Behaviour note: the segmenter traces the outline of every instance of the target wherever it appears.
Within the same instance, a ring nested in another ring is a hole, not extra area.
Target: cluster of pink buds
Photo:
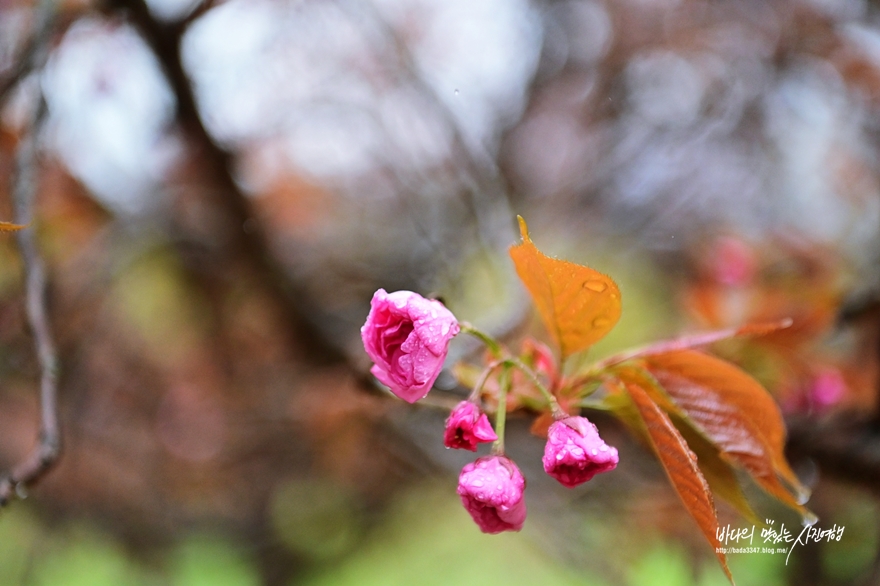
[[[364,347],[374,363],[371,372],[397,396],[411,403],[423,398],[430,390],[442,369],[451,339],[461,331],[461,326],[451,312],[438,301],[426,299],[410,291],[387,292],[380,288],[374,295],[367,320],[361,330]],[[503,436],[503,419],[506,413],[502,403],[498,405],[495,430],[479,405],[479,396],[477,392],[471,398],[458,404],[445,422],[444,445],[448,448],[476,451],[479,443],[494,442],[491,454],[466,465],[459,476],[458,492],[465,508],[484,533],[521,530],[526,516],[524,496],[526,481],[518,467],[503,452],[503,437],[499,438],[496,431]],[[574,487],[588,481],[596,474],[613,470],[618,462],[618,450],[605,444],[594,425],[583,416],[560,417],[550,426],[543,459],[544,470],[566,487]]]

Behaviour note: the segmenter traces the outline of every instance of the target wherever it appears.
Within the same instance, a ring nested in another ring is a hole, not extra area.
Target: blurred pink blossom
[[[842,399],[846,391],[846,383],[841,373],[837,368],[831,367],[821,367],[815,375],[810,392],[810,399],[812,404],[815,409],[822,411],[834,406]]]
[[[721,284],[734,287],[739,287],[749,284],[755,277],[757,263],[753,249],[740,239],[729,236],[719,237],[715,244],[713,259],[713,268],[715,279]]]

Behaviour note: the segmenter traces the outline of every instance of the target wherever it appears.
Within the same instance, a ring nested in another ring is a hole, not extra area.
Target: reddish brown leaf
[[[674,424],[698,458],[698,464],[714,495],[720,496],[745,517],[757,523],[757,517],[745,497],[742,491],[731,464],[724,459],[719,448],[692,426],[685,413],[671,399],[652,376],[642,369],[631,365],[623,365],[613,370],[624,384],[636,385],[643,389],[656,404],[669,415]],[[614,414],[620,418],[627,417],[627,413],[618,407]],[[631,424],[624,420],[631,429]]]
[[[686,509],[696,522],[704,536],[716,553],[723,570],[733,585],[733,580],[725,556],[719,549],[721,545],[717,537],[718,521],[710,488],[699,468],[697,458],[670,419],[651,399],[640,386],[626,383],[625,387],[639,412],[655,452]]]
[[[510,248],[510,255],[514,262],[517,272],[533,299],[541,318],[559,348],[563,358],[589,347],[607,334],[618,321],[621,313],[620,293],[616,284],[611,278],[585,266],[548,257],[539,251],[530,239],[525,221],[518,216],[523,242]]]
[[[698,458],[698,466],[706,479],[713,494],[723,499],[747,519],[756,525],[761,523],[745,496],[740,485],[733,468],[722,456],[720,449],[696,430],[685,420],[672,416],[671,418],[682,436]]]
[[[644,365],[696,429],[718,446],[722,458],[745,469],[763,489],[807,518],[812,516],[780,481],[780,477],[801,497],[806,497],[807,491],[799,482],[784,457],[785,427],[776,403],[756,380],[732,364],[695,350],[684,350],[644,357]]]

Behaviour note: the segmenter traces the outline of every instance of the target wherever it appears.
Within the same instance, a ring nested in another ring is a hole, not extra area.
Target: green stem
[[[475,386],[468,399],[470,402],[477,402],[478,398],[479,398],[483,388],[489,377],[494,370],[506,362],[503,360],[496,360],[491,363],[485,368]]]
[[[503,355],[502,349],[500,343],[488,334],[478,329],[468,322],[459,322],[461,331],[472,335],[482,341],[487,347],[495,358],[501,359]]]
[[[560,407],[556,398],[541,382],[535,373],[526,365],[520,360],[516,358],[511,358],[510,363],[526,375],[547,401],[551,409],[554,419],[564,419],[569,415]]]
[[[511,375],[510,366],[506,360],[503,369],[499,378],[499,390],[498,405],[495,417],[495,431],[498,438],[494,443],[492,447],[492,454],[497,455],[504,455],[504,445],[507,405],[507,394],[509,390],[511,382]]]

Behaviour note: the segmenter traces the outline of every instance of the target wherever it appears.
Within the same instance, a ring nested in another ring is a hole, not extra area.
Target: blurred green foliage
[[[825,571],[831,577],[842,582],[857,582],[870,568],[880,545],[880,537],[877,533],[876,520],[880,514],[880,509],[876,501],[857,491],[848,491],[847,498],[843,499],[830,518],[821,520],[819,526],[822,530],[831,528],[835,525],[845,527],[840,541],[831,541],[824,544],[822,561]]]
[[[307,586],[399,586],[415,584],[426,586],[454,584],[458,586],[483,586],[487,584],[503,584],[507,586],[533,586],[537,584],[552,586],[604,586],[607,582],[587,576],[578,576],[539,552],[531,540],[528,527],[521,533],[510,533],[493,536],[481,534],[460,504],[453,491],[441,492],[429,489],[410,493],[394,505],[388,516],[388,522],[382,526],[365,542],[363,547],[343,563],[320,570],[304,582]]]
[[[269,512],[279,538],[291,550],[312,560],[305,575],[300,574],[289,586],[360,586],[433,585],[480,586],[499,583],[508,586],[610,586],[618,583],[584,569],[575,570],[550,554],[539,544],[548,542],[540,524],[527,525],[523,532],[491,536],[480,533],[460,505],[454,493],[431,484],[404,493],[391,506],[379,525],[365,532],[364,519],[348,492],[334,483],[295,480],[281,484]],[[0,522],[0,584],[46,586],[257,586],[263,582],[255,561],[247,555],[246,544],[203,530],[185,534],[161,555],[145,557],[125,548],[116,537],[96,529],[92,521],[81,519],[50,525],[35,516],[25,504],[5,510]],[[727,582],[709,550],[691,552],[659,535],[634,537],[621,560],[631,560],[619,586],[725,586]],[[846,526],[843,540],[826,545],[822,558],[829,574],[845,584],[863,574],[876,547],[877,535],[871,523],[876,506],[868,497],[854,495],[831,522]],[[784,555],[731,554],[728,561],[739,585],[784,586],[794,566]],[[613,532],[630,532],[631,527],[611,525],[594,516],[580,519],[608,538],[584,555],[607,558],[614,555],[621,538]]]
[[[170,576],[172,586],[257,586],[261,583],[259,574],[254,565],[243,556],[241,549],[234,544],[219,537],[205,534],[191,537],[179,545],[171,555]]]
[[[118,276],[113,291],[113,297],[119,312],[141,337],[152,355],[161,361],[174,365],[176,360],[186,360],[189,350],[198,346],[208,327],[209,314],[203,309],[208,306],[199,295],[197,290],[187,282],[186,274],[177,257],[167,249],[159,247],[145,253],[134,261]]]
[[[33,560],[32,577],[28,582],[40,586],[116,586],[122,584],[145,585],[150,583],[144,570],[128,558],[125,551],[111,539],[97,531],[88,527],[79,525],[53,535],[49,540],[44,554]]]
[[[339,484],[315,479],[295,479],[281,484],[274,494],[271,506],[272,524],[281,541],[294,552],[316,560],[336,558],[351,549],[362,531],[362,521],[354,497]]]

